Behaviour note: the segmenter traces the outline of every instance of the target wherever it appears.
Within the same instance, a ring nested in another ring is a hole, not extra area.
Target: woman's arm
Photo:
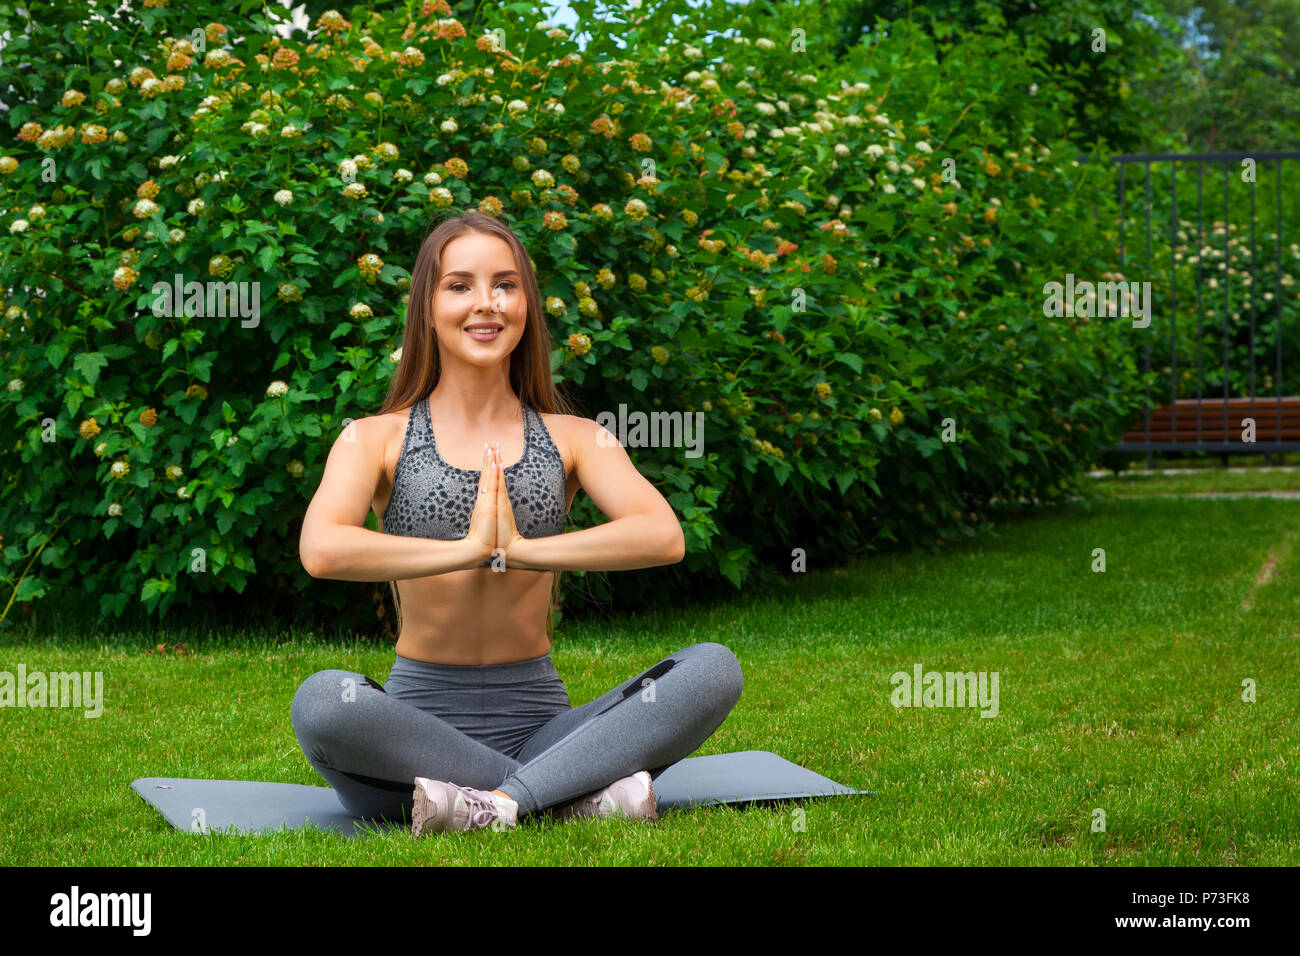
[[[376,489],[383,476],[384,437],[382,423],[376,418],[356,420],[333,444],[320,484],[306,512],[300,538],[300,560],[311,577],[355,581],[388,581],[422,577],[478,566],[487,554],[474,540],[443,541],[381,533],[363,527]]]
[[[519,538],[507,549],[506,566],[552,570],[627,570],[676,563],[685,556],[684,536],[674,511],[657,489],[639,473],[616,438],[595,421],[570,417],[569,431],[578,483],[610,521],[594,527],[541,538]],[[596,440],[604,431],[604,441]]]

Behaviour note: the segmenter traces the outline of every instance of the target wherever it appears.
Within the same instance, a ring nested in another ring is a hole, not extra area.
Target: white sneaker
[[[616,816],[637,819],[657,820],[657,801],[649,772],[643,770],[614,782],[607,787],[554,810],[551,815],[559,821],[576,817],[597,818]]]
[[[513,828],[517,826],[518,805],[515,801],[487,791],[458,786],[449,782],[415,778],[414,802],[412,814],[412,834],[417,837],[426,832],[459,831],[490,827],[494,829]]]

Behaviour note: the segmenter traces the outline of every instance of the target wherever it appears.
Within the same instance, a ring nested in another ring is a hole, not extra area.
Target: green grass
[[[1158,453],[1153,456],[1153,464],[1156,469],[1174,468],[1181,469],[1203,469],[1207,471],[1223,471],[1222,454],[1214,452],[1183,453]],[[1270,467],[1300,467],[1300,451],[1279,452],[1272,452],[1267,460],[1262,452],[1236,454],[1229,454],[1228,460],[1232,469],[1252,469]],[[1139,453],[1129,453],[1122,455],[1115,453],[1102,453],[1100,467],[1111,468],[1118,464],[1133,470],[1143,470],[1146,466],[1145,454]]]
[[[1203,473],[1167,475],[1142,472],[1125,472],[1096,479],[1094,486],[1100,495],[1110,497],[1119,495],[1194,494],[1219,492],[1300,491],[1300,468],[1287,471],[1257,471],[1253,469],[1228,472],[1207,470]]]
[[[874,796],[818,799],[775,805],[668,812],[656,823],[603,820],[412,838],[400,831],[354,840],[312,830],[256,836],[198,835],[174,831],[128,787],[141,775],[247,779],[320,784],[291,733],[288,705],[299,682],[318,669],[349,666],[383,681],[392,662],[391,647],[251,633],[192,643],[189,656],[149,655],[143,648],[176,638],[162,631],[114,641],[26,637],[0,646],[0,669],[103,671],[106,711],[96,720],[70,710],[3,710],[0,740],[0,865],[697,864],[1294,865],[1300,862],[1293,826],[1300,813],[1296,716],[1300,707],[1300,503],[1274,500],[1148,499],[1026,511],[991,534],[942,552],[871,556],[845,568],[795,576],[784,594],[750,594],[711,606],[659,609],[626,622],[563,625],[552,654],[576,705],[591,699],[674,650],[699,641],[723,642],[739,656],[747,683],[737,708],[698,754],[767,749]],[[969,708],[893,708],[890,675],[918,663],[927,670],[999,672],[1000,714],[988,720]],[[1256,590],[1256,574],[1271,554],[1277,559],[1272,580]],[[1090,571],[1094,548],[1106,549],[1106,573]],[[1257,702],[1240,699],[1246,677],[1257,682]],[[1106,812],[1106,832],[1092,832],[1094,807]]]

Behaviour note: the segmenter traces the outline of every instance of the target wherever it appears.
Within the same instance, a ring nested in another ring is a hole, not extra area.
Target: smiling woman
[[[743,681],[735,655],[716,642],[689,646],[595,700],[575,709],[549,655],[559,570],[630,570],[681,561],[684,535],[669,503],[634,467],[623,447],[595,422],[570,415],[550,376],[551,340],[529,256],[513,232],[492,217],[470,214],[443,222],[425,239],[416,258],[400,363],[380,414],[359,421],[335,443],[303,524],[300,555],[312,576],[393,583],[399,610],[395,666],[384,686],[355,671],[325,670],[304,680],[293,700],[292,722],[307,759],[337,790],[344,805],[360,816],[413,818],[413,832],[514,824],[519,816],[562,806],[558,814],[656,817],[652,777],[694,751],[717,729],[739,698]],[[565,516],[580,486],[610,521],[566,534]],[[371,509],[381,518],[380,533],[362,527]]]

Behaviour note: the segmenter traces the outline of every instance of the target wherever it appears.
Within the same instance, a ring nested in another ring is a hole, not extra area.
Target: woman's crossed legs
[[[720,643],[704,642],[680,650],[593,701],[557,713],[538,728],[513,758],[471,737],[447,721],[385,692],[382,686],[355,671],[325,670],[312,675],[299,687],[290,709],[294,731],[309,762],[335,789],[343,806],[354,815],[371,819],[410,820],[415,777],[424,777],[482,790],[502,789],[518,802],[520,817],[572,801],[642,769],[654,776],[699,748],[723,722],[741,696],[744,675],[733,653]]]

